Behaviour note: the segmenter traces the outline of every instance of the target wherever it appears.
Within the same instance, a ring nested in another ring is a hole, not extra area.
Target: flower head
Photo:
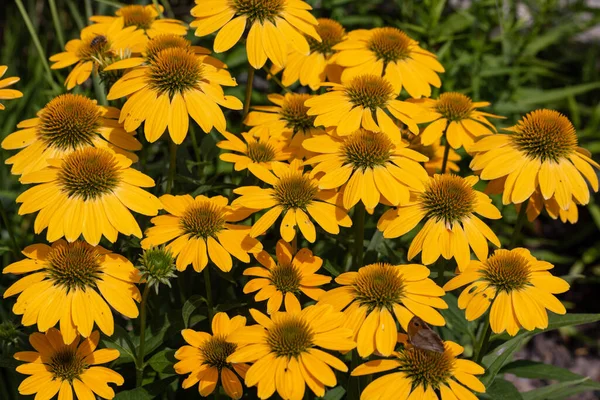
[[[222,196],[217,196],[210,198],[200,195],[195,198],[189,195],[176,196],[168,195],[162,195],[160,200],[168,214],[159,216],[152,219],[154,226],[146,230],[145,237],[142,241],[142,247],[146,249],[169,242],[166,249],[171,251],[176,260],[176,266],[179,271],[185,270],[191,263],[195,271],[200,272],[206,267],[209,259],[221,270],[227,272],[233,267],[231,255],[246,263],[250,261],[249,253],[255,253],[262,250],[262,245],[255,239],[248,236],[251,227],[232,224],[247,217],[248,211],[229,206],[226,198]]]
[[[238,376],[244,378],[249,367],[244,363],[228,361],[228,357],[241,347],[229,339],[230,335],[245,327],[246,318],[242,316],[236,316],[230,319],[226,313],[220,312],[213,317],[212,324],[212,334],[186,329],[181,332],[184,339],[188,344],[178,349],[174,357],[180,361],[173,366],[177,374],[191,374],[182,382],[182,386],[185,390],[199,382],[198,389],[201,396],[205,397],[210,395],[216,388],[219,380],[229,398],[238,399],[243,396],[243,388]]]
[[[513,250],[497,250],[488,258],[483,261],[473,260],[463,272],[446,283],[444,289],[450,291],[468,284],[459,297],[458,304],[461,309],[466,309],[466,318],[470,321],[477,319],[491,307],[489,318],[492,331],[499,334],[506,330],[512,336],[517,334],[520,328],[531,330],[536,328],[545,329],[548,325],[547,309],[558,314],[566,314],[565,306],[552,294],[567,292],[569,284],[561,278],[555,277],[548,271],[555,266],[547,262],[538,260],[525,248],[517,248]]]
[[[136,28],[144,31],[148,37],[153,38],[162,34],[171,34],[183,36],[187,34],[187,29],[184,23],[175,19],[171,19],[159,18],[159,12],[163,13],[163,6],[147,5],[131,5],[123,6],[116,11],[114,16],[91,16],[90,20],[98,24],[110,24],[117,20],[121,20],[124,27],[136,26]]]
[[[0,100],[7,100],[19,98],[23,96],[22,92],[12,89],[7,89],[7,87],[14,84],[14,83],[19,82],[20,78],[18,77],[8,77],[0,80]],[[8,67],[4,65],[0,65],[0,78],[2,78],[7,71]],[[0,110],[4,110],[5,106],[0,103]]]
[[[336,310],[344,310],[347,319],[342,326],[352,329],[360,357],[367,357],[376,351],[386,356],[390,355],[394,349],[397,337],[396,320],[406,330],[412,317],[416,315],[432,325],[441,326],[445,325],[445,320],[436,309],[447,309],[447,304],[440,297],[446,293],[428,277],[430,273],[428,268],[419,264],[392,265],[385,263],[377,263],[362,267],[356,272],[341,273],[335,280],[341,286],[327,292],[319,298],[319,303],[331,304]]]
[[[480,260],[488,257],[488,240],[499,247],[500,243],[497,237],[489,227],[477,217],[475,213],[491,219],[500,219],[501,215],[488,196],[472,188],[479,179],[473,175],[465,178],[452,174],[438,174],[433,176],[421,191],[415,192],[411,195],[411,202],[390,210],[383,214],[378,223],[378,229],[382,231],[385,238],[393,238],[401,236],[413,229],[422,219],[426,223],[413,240],[408,252],[409,261],[422,251],[422,264],[429,265],[435,262],[441,255],[446,259],[455,258],[460,270],[464,270],[470,262],[470,246]]]
[[[269,170],[272,170],[271,163],[278,161],[284,161],[290,158],[290,153],[284,142],[276,138],[269,137],[267,133],[263,132],[256,136],[246,132],[242,132],[242,139],[228,132],[224,132],[223,135],[227,140],[221,141],[217,143],[218,147],[225,150],[230,150],[233,152],[222,153],[219,158],[226,162],[234,163],[234,170],[239,171],[246,169],[252,164],[257,164],[262,166]]]
[[[36,398],[51,399],[58,393],[58,399],[74,399],[73,390],[77,399],[92,399],[98,396],[104,399],[112,399],[115,395],[114,390],[107,384],[114,383],[120,387],[124,382],[123,377],[115,371],[99,365],[108,363],[119,358],[119,351],[115,349],[97,349],[100,337],[98,331],[94,331],[86,338],[80,341],[79,335],[72,341],[65,341],[63,332],[51,327],[44,333],[34,333],[30,335],[29,340],[35,351],[25,351],[15,353],[14,358],[27,363],[17,366],[16,371],[29,376],[21,383],[18,389],[21,395],[30,395],[37,394]]]

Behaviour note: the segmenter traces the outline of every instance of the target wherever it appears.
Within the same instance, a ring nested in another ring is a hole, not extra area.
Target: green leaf
[[[161,373],[170,374],[175,374],[173,366],[177,361],[174,356],[176,350],[167,348],[156,353],[148,360],[147,364],[153,369],[157,372]]]
[[[208,304],[205,298],[199,295],[193,295],[186,301],[182,308],[182,316],[185,329],[189,327],[190,318],[197,308],[204,304]]]
[[[593,323],[600,321],[600,314],[570,314],[560,315],[549,313],[549,323],[547,328],[542,330],[536,330],[532,332],[536,334],[564,327],[580,325],[584,324]]]
[[[486,370],[485,374],[481,378],[482,383],[487,387],[491,385],[494,379],[501,369],[513,356],[520,348],[524,341],[530,337],[531,333],[527,332],[520,334],[497,347],[483,358],[482,363]]]
[[[575,96],[595,89],[600,88],[600,82],[592,82],[594,83],[589,83],[571,86],[558,89],[542,90],[531,88],[520,88],[515,91],[513,98],[522,106],[544,104],[555,102],[565,99],[570,96]]]
[[[523,400],[545,400],[553,398],[563,398],[567,390],[570,394],[573,389],[578,388],[583,389],[580,391],[593,390],[587,386],[581,384],[589,380],[589,378],[584,378],[574,381],[562,382],[546,386],[526,392],[522,393]]]
[[[120,357],[116,360],[116,364],[122,364],[131,362],[135,362],[137,365],[135,346],[128,332],[124,328],[119,325],[115,324],[113,336],[109,337],[103,337],[102,341],[106,347],[117,349],[120,353]]]
[[[574,373],[566,369],[556,366],[528,360],[517,360],[506,365],[502,368],[501,373],[510,373],[522,378],[535,379],[543,379],[556,380],[561,382],[568,381],[572,381],[584,378],[584,376]]]
[[[323,268],[331,274],[334,278],[341,274],[340,273],[332,264],[331,264],[329,260],[325,260],[324,265],[323,263]]]
[[[116,395],[115,400],[153,400],[158,398],[164,391],[169,383],[170,383],[179,377],[176,375],[143,386],[138,388],[126,391],[120,392]]]
[[[169,337],[173,335],[177,335],[183,328],[183,324],[182,319],[177,315],[167,314],[162,316],[162,324],[158,318],[158,315],[156,320],[158,323],[152,325],[151,329],[147,329],[146,334],[145,354],[149,355],[164,343],[165,337]]]
[[[505,380],[501,378],[496,378],[491,386],[486,390],[486,394],[490,399],[497,400],[522,400],[523,398],[521,394],[518,390],[512,383]]]
[[[343,398],[346,393],[346,391],[342,386],[338,386],[334,388],[329,390],[328,390],[323,398],[323,400],[339,400]]]

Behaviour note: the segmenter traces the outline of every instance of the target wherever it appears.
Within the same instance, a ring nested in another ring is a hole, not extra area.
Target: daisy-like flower
[[[481,179],[492,180],[492,184],[503,186],[503,204],[519,204],[530,198],[538,187],[544,199],[548,200],[554,196],[561,209],[567,211],[574,202],[583,205],[589,203],[590,193],[586,179],[596,193],[599,187],[598,178],[593,167],[600,169],[600,165],[590,158],[590,153],[579,147],[575,129],[567,117],[553,110],[541,109],[528,114],[514,126],[507,129],[513,134],[499,134],[481,139],[469,149],[476,154],[469,167],[480,174]]]
[[[196,28],[195,35],[202,37],[219,30],[214,40],[214,52],[220,53],[228,50],[238,42],[248,26],[246,49],[249,63],[256,69],[262,68],[268,58],[274,64],[279,67],[285,67],[290,49],[294,49],[303,54],[309,54],[310,48],[304,34],[317,41],[321,40],[315,29],[318,22],[314,16],[308,12],[313,8],[302,0],[238,0],[234,1],[226,0],[215,0],[209,7],[201,0],[196,0],[196,5],[191,11],[191,15],[196,18],[189,26]]]
[[[77,85],[83,84],[91,75],[93,71],[97,73],[117,59],[126,58],[129,54],[142,51],[146,44],[147,40],[143,30],[138,30],[136,26],[124,27],[123,19],[117,19],[109,24],[94,24],[85,28],[81,33],[80,39],[70,40],[65,47],[65,52],[59,53],[49,58],[53,63],[51,69],[60,69],[76,64],[73,69],[66,78],[65,85],[69,91]]]
[[[120,355],[119,350],[110,348],[97,349],[100,337],[99,333],[95,331],[87,338],[80,341],[78,335],[73,342],[65,342],[63,333],[53,327],[44,334],[36,332],[30,335],[29,342],[35,351],[25,351],[15,353],[14,358],[27,363],[17,366],[16,371],[22,374],[29,375],[20,385],[18,389],[21,395],[36,395],[35,399],[51,399],[58,393],[58,399],[75,399],[83,400],[94,399],[98,396],[104,399],[113,399],[115,395],[114,389],[107,384],[112,383],[121,386],[124,382],[123,376],[114,371],[101,365],[116,360]]]
[[[227,140],[221,141],[217,143],[217,147],[226,150],[233,151],[220,154],[220,159],[226,162],[234,163],[234,170],[239,171],[246,169],[252,164],[257,164],[262,166],[269,170],[272,169],[271,164],[276,161],[282,161],[290,159],[290,153],[284,142],[276,138],[269,136],[267,132],[261,132],[257,137],[247,132],[241,133],[243,140],[236,136],[225,131],[223,134]]]
[[[228,357],[241,347],[229,340],[231,334],[246,326],[246,318],[242,316],[236,316],[230,319],[226,313],[220,312],[213,317],[212,324],[212,334],[186,329],[181,332],[184,339],[188,344],[178,349],[175,354],[175,358],[180,361],[173,366],[177,374],[190,374],[182,383],[182,388],[187,389],[198,383],[198,389],[201,396],[206,397],[214,392],[219,382],[229,397],[235,399],[240,399],[243,394],[243,388],[238,376],[244,378],[249,367],[247,364],[228,361]]]
[[[429,159],[423,165],[429,176],[432,176],[441,172],[441,170],[443,163],[445,148],[441,144],[441,138],[429,145],[422,145],[422,135],[415,135],[408,133],[409,148],[422,154]],[[445,172],[458,172],[461,168],[455,163],[461,160],[460,155],[450,147],[448,154],[447,163]]]
[[[222,134],[226,129],[226,121],[223,112],[219,106],[237,110],[243,108],[241,101],[233,96],[225,95],[221,86],[236,86],[236,82],[225,69],[219,68],[205,61],[206,56],[198,55],[192,48],[172,47],[160,51],[144,65],[138,67],[127,73],[112,86],[107,98],[111,100],[129,96],[123,107],[119,121],[125,123],[125,128],[132,131],[136,129],[145,121],[144,130],[146,138],[149,142],[157,141],[168,127],[171,138],[176,144],[182,143],[188,133],[189,117],[193,118],[206,134],[214,127]]]
[[[23,96],[22,92],[14,89],[8,89],[7,87],[12,85],[21,79],[18,77],[8,77],[0,80],[0,100],[7,100],[19,98]],[[0,78],[2,78],[7,71],[8,67],[4,65],[0,65]],[[0,110],[4,110],[5,106],[0,103]]]
[[[383,76],[399,90],[403,87],[412,98],[429,97],[431,94],[431,85],[438,88],[442,85],[437,73],[444,72],[444,68],[438,61],[434,54],[421,48],[418,44],[401,30],[391,27],[384,27],[368,30],[357,30],[349,32],[345,40],[333,48],[339,52],[336,58],[336,63],[345,68],[342,74],[342,81],[364,74],[372,74]]]
[[[382,215],[377,225],[385,238],[395,238],[405,234],[414,228],[424,219],[425,223],[413,240],[408,251],[408,261],[422,252],[422,264],[431,265],[441,256],[448,260],[454,257],[461,271],[467,268],[470,261],[470,246],[479,259],[486,259],[488,254],[488,240],[500,248],[499,239],[487,225],[477,217],[475,213],[490,219],[501,219],[501,214],[487,195],[472,188],[478,181],[477,176],[462,177],[451,174],[437,174],[432,177],[422,191],[416,191],[411,194],[411,202],[389,210]]]
[[[163,6],[147,5],[129,5],[121,7],[115,12],[115,16],[94,16],[90,17],[90,21],[100,24],[105,24],[109,25],[116,20],[121,20],[124,27],[136,26],[136,28],[144,31],[148,37],[153,38],[162,34],[171,34],[183,36],[187,34],[187,29],[184,23],[178,20],[174,19],[159,18],[159,13],[163,13]]]
[[[171,251],[176,260],[176,266],[179,271],[185,270],[191,263],[195,271],[200,272],[206,267],[209,259],[220,269],[225,272],[231,271],[232,265],[231,255],[246,263],[251,262],[248,253],[255,253],[262,250],[262,245],[255,239],[248,236],[251,226],[237,225],[231,223],[247,218],[249,210],[231,208],[226,197],[216,196],[211,198],[201,195],[194,197],[187,195],[178,196],[162,195],[160,200],[168,214],[155,217],[150,221],[155,225],[146,230],[145,237],[141,243],[144,249],[170,242],[165,248]]]
[[[303,143],[304,147],[317,155],[307,160],[305,164],[316,164],[311,173],[314,176],[324,173],[319,180],[319,189],[334,189],[344,185],[343,198],[343,205],[348,211],[361,199],[367,209],[372,209],[384,199],[392,205],[405,204],[409,202],[409,190],[424,190],[424,184],[429,178],[426,171],[418,162],[426,162],[428,158],[410,149],[402,141],[394,142],[384,133],[359,129],[350,135],[340,136],[334,133],[306,139]]]
[[[331,282],[331,277],[315,273],[322,266],[323,260],[315,255],[307,248],[300,249],[296,254],[292,254],[292,247],[286,241],[278,240],[276,247],[277,262],[264,250],[254,256],[263,266],[249,267],[242,274],[256,277],[247,282],[243,290],[245,294],[259,291],[255,296],[255,301],[263,301],[268,299],[267,308],[267,314],[278,312],[285,298],[286,304],[293,302],[298,309],[300,305],[297,296],[301,293],[316,301],[325,291],[318,287]]]
[[[480,317],[491,307],[489,318],[492,331],[496,333],[508,332],[511,336],[515,336],[521,327],[527,330],[548,328],[548,317],[546,309],[558,314],[566,314],[565,307],[553,294],[564,293],[569,289],[569,284],[562,279],[554,276],[548,271],[555,266],[548,262],[537,260],[526,248],[517,248],[512,250],[497,250],[484,262],[473,260],[465,270],[444,285],[444,289],[448,291],[467,285],[459,297],[458,304],[461,309],[466,309],[466,320],[472,321]]]
[[[400,129],[385,111],[387,111],[401,122],[407,125],[410,131],[417,134],[418,130],[417,124],[413,118],[423,112],[418,105],[398,100],[399,88],[394,86],[387,79],[374,74],[366,74],[356,76],[339,84],[331,83],[332,89],[324,94],[308,99],[304,104],[309,107],[308,115],[317,116],[314,122],[314,126],[336,127],[338,135],[348,135],[361,128],[374,131],[382,131],[389,135],[393,141],[400,141]]]
[[[319,397],[324,397],[326,386],[331,387],[336,386],[337,381],[333,368],[343,372],[348,370],[346,364],[334,356],[322,350],[349,351],[356,347],[351,338],[352,330],[342,327],[344,316],[327,305],[314,305],[301,310],[299,306],[292,302],[286,302],[286,312],[276,312],[270,318],[255,309],[250,310],[251,315],[259,325],[243,327],[229,335],[229,340],[243,346],[229,357],[228,361],[233,363],[244,362],[253,363],[246,373],[245,382],[248,387],[257,386],[259,399],[269,399],[276,391],[283,400],[302,400],[307,386]]]
[[[62,334],[67,343],[71,343],[78,334],[89,338],[95,323],[102,332],[109,336],[113,335],[114,323],[110,306],[128,318],[137,318],[138,310],[134,300],[138,302],[142,299],[136,285],[140,280],[139,272],[125,257],[112,253],[100,246],[92,246],[82,241],[68,243],[59,239],[50,246],[42,244],[28,245],[22,252],[27,258],[9,265],[3,270],[4,274],[27,274],[12,285],[3,294],[4,299],[19,294],[12,311],[18,315],[23,315],[22,322],[26,327],[36,324],[39,331],[44,332],[59,323]]]
[[[36,235],[48,227],[47,240],[53,242],[64,236],[69,242],[73,242],[82,234],[86,241],[93,245],[98,245],[102,234],[113,244],[119,232],[125,235],[133,235],[141,238],[142,232],[130,210],[149,216],[157,215],[162,206],[157,198],[140,187],[154,187],[154,179],[131,168],[131,160],[108,149],[87,147],[70,153],[61,160],[57,159],[47,160],[49,166],[22,176],[20,182],[26,184],[38,184],[20,195],[16,201],[22,204],[19,210],[19,215],[29,214],[39,211],[34,226]]]
[[[350,375],[355,376],[369,375],[381,372],[394,371],[376,379],[365,388],[361,395],[361,400],[385,400],[389,399],[400,400],[414,399],[443,400],[477,400],[477,397],[471,390],[481,393],[485,393],[485,385],[474,375],[480,375],[485,372],[484,368],[472,361],[456,358],[465,351],[463,347],[453,341],[445,341],[444,345],[445,351],[441,353],[415,348],[408,345],[393,353],[393,358],[368,361],[354,369]],[[399,339],[406,342],[406,335],[399,333]]]
[[[26,174],[37,171],[48,166],[48,159],[61,159],[73,151],[87,147],[109,148],[114,151],[123,155],[135,162],[139,159],[131,151],[140,150],[142,145],[132,134],[125,131],[122,125],[117,122],[120,112],[117,108],[98,105],[96,101],[84,96],[67,93],[56,97],[37,113],[37,117],[22,121],[17,126],[19,130],[7,136],[1,143],[2,148],[9,150],[23,149],[14,156],[6,160],[6,164],[12,164],[11,172],[16,175]]]
[[[309,242],[313,243],[316,238],[316,229],[309,215],[327,232],[333,234],[339,234],[339,226],[350,227],[352,222],[346,211],[341,206],[341,196],[332,190],[323,191],[318,188],[318,181],[303,170],[302,161],[294,160],[290,165],[277,162],[272,164],[273,172],[259,165],[250,165],[249,169],[260,179],[272,186],[271,188],[263,188],[256,186],[251,186],[234,189],[234,193],[242,195],[233,202],[233,206],[241,206],[254,211],[269,209],[266,213],[257,220],[250,231],[250,236],[256,237],[266,232],[277,220],[283,213],[280,229],[281,238],[290,243],[296,235],[296,226]]]
[[[341,273],[334,281],[342,286],[328,291],[319,298],[319,304],[324,303],[332,305],[335,310],[342,310],[346,316],[343,326],[352,329],[354,339],[357,343],[358,354],[362,357],[367,357],[376,351],[385,356],[389,356],[394,350],[397,338],[396,320],[406,330],[412,317],[416,315],[428,323],[437,326],[445,325],[444,317],[435,309],[447,309],[447,304],[440,298],[446,293],[429,278],[430,270],[426,267],[418,264],[392,265],[385,263],[377,263],[362,267],[356,272]]]

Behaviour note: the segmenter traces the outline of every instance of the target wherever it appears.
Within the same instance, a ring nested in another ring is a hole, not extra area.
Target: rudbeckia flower
[[[445,151],[445,147],[441,145],[441,139],[438,140],[429,145],[423,145],[421,135],[415,135],[408,133],[409,148],[423,155],[429,159],[422,164],[430,177],[441,172]],[[445,172],[457,172],[461,169],[456,162],[460,161],[461,157],[454,149],[450,148],[448,151],[447,163]]]
[[[23,96],[22,92],[12,89],[8,89],[7,87],[12,85],[21,79],[18,77],[8,77],[0,80],[0,100],[7,100],[19,98]],[[1,79],[6,72],[8,67],[4,65],[0,65],[0,77]],[[0,103],[0,110],[4,110],[5,106]]]
[[[331,277],[315,273],[322,266],[323,260],[315,255],[307,248],[300,249],[294,256],[291,245],[282,240],[278,240],[276,247],[277,262],[264,250],[254,256],[263,265],[245,269],[243,275],[254,276],[244,287],[244,293],[259,292],[254,296],[255,301],[263,301],[268,299],[267,308],[267,313],[272,314],[278,311],[285,299],[285,304],[294,303],[298,309],[301,306],[297,296],[301,293],[316,301],[325,291],[318,287],[331,282]]]
[[[226,162],[234,163],[235,172],[247,169],[249,165],[257,164],[262,166],[269,170],[272,169],[271,164],[276,161],[284,161],[290,159],[290,153],[284,142],[276,138],[271,137],[265,132],[255,136],[247,132],[242,133],[240,138],[228,132],[224,132],[223,135],[227,140],[221,141],[217,143],[217,147],[226,150],[230,150],[233,152],[226,152],[221,154],[219,158]]]
[[[517,248],[512,250],[496,250],[493,255],[483,261],[472,260],[465,270],[444,285],[444,289],[449,291],[468,285],[459,296],[458,303],[459,308],[466,309],[466,320],[472,321],[480,317],[491,307],[489,321],[493,332],[500,333],[505,331],[512,336],[516,335],[521,327],[530,331],[536,328],[543,329],[548,328],[548,317],[546,309],[558,314],[566,314],[565,306],[553,295],[565,292],[569,289],[569,284],[562,279],[554,276],[548,271],[555,266],[548,262],[537,260],[526,248]]]
[[[476,213],[490,219],[500,219],[501,215],[488,196],[472,188],[478,181],[477,176],[462,177],[450,174],[435,175],[424,186],[424,190],[412,192],[410,203],[391,209],[384,213],[378,222],[378,229],[382,231],[385,238],[396,238],[410,231],[425,219],[425,223],[413,240],[408,251],[408,261],[422,252],[422,264],[431,265],[441,256],[448,260],[454,257],[461,271],[467,267],[470,261],[470,246],[479,259],[486,259],[488,254],[488,240],[500,248],[500,243],[493,231],[474,214]]]
[[[430,270],[426,267],[418,264],[396,265],[377,263],[362,267],[356,272],[341,273],[334,281],[342,286],[328,291],[319,298],[319,303],[331,304],[335,310],[343,310],[346,318],[342,326],[352,329],[354,339],[357,343],[358,354],[362,357],[367,357],[376,351],[385,356],[389,356],[394,350],[397,338],[396,320],[406,330],[411,319],[415,315],[432,325],[441,326],[445,325],[445,320],[436,309],[445,309],[449,307],[440,297],[446,293],[429,278]]]

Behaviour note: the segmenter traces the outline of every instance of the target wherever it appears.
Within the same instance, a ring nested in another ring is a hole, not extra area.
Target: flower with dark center
[[[291,94],[291,96],[287,97],[281,106],[281,111],[280,111],[282,119],[287,122],[287,128],[291,129],[294,133],[301,132],[306,132],[313,128],[315,117],[307,115],[308,108],[304,103],[312,96],[308,94]]]
[[[139,260],[140,265],[139,268],[142,280],[148,285],[155,288],[156,293],[158,294],[160,284],[163,284],[171,288],[170,278],[176,278],[175,269],[176,271],[175,260],[171,251],[166,249],[164,245],[159,247],[152,247],[143,251],[142,255]]]
[[[333,55],[336,51],[332,48],[342,41],[346,33],[344,27],[338,22],[334,20],[326,18],[318,18],[319,25],[316,28],[317,32],[322,39],[320,42],[309,37],[308,40],[311,52],[317,52],[326,57]]]
[[[472,100],[464,94],[453,92],[448,92],[440,95],[436,105],[436,109],[446,120],[454,122],[469,118],[474,109]]]
[[[225,213],[222,205],[207,199],[203,201],[199,201],[187,208],[181,217],[181,228],[185,234],[188,234],[192,237],[206,240],[210,237],[217,237],[218,233],[225,228]]]
[[[393,62],[403,61],[409,58],[414,41],[402,31],[398,29],[390,27],[385,27],[381,28],[376,28],[372,30],[372,35],[369,40],[367,45],[369,50],[375,54],[378,60],[382,60],[385,66],[386,64]]]
[[[346,94],[354,105],[375,112],[377,108],[385,108],[388,102],[396,97],[394,90],[391,84],[383,78],[372,75],[361,75],[350,81],[345,89]]]
[[[152,61],[156,60],[159,53],[164,50],[174,48],[179,48],[191,50],[191,42],[183,37],[177,35],[169,34],[164,35],[160,35],[156,37],[149,41],[144,53],[147,60]]]
[[[291,209],[306,209],[315,199],[318,192],[318,187],[315,181],[306,174],[300,172],[293,171],[282,175],[277,183],[273,185],[274,192],[273,196],[277,202],[283,207],[283,211],[285,212]]]
[[[178,47],[174,47],[163,50],[156,54],[155,58],[149,67],[148,82],[150,88],[156,91],[158,95],[167,94],[171,99],[177,93],[182,93],[195,88],[203,78],[203,65],[196,55],[192,52],[183,48]]]
[[[126,6],[120,8],[117,12],[123,18],[125,27],[130,26],[135,26],[141,29],[146,30],[150,28],[153,22],[156,18],[156,13],[152,11],[152,7],[147,7],[139,5],[132,5]]]
[[[421,193],[418,200],[422,203],[421,207],[426,211],[424,218],[429,219],[433,219],[437,222],[443,222],[446,226],[450,226],[454,223],[459,222],[469,217],[473,212],[477,203],[477,195],[470,182],[457,175],[450,174],[446,175],[437,174],[433,178],[426,186],[425,190]]]
[[[181,36],[187,35],[187,28],[183,22],[175,19],[170,19],[160,18],[159,13],[163,13],[163,7],[151,4],[147,5],[129,5],[123,6],[116,11],[114,16],[99,15],[90,17],[91,21],[96,23],[96,26],[106,26],[118,20],[122,23],[124,27],[133,27],[146,33],[148,37],[153,38],[162,34],[171,34]]]
[[[393,151],[396,147],[386,134],[378,132],[371,132],[360,129],[353,135],[346,137],[342,146],[342,151],[345,155],[346,159],[346,163],[352,164],[355,169],[360,169],[364,172],[368,168],[372,169],[378,166],[384,166],[390,161]]]
[[[281,15],[281,13],[284,9],[285,2],[282,0],[233,0],[232,3],[236,13],[246,16],[250,25],[257,21],[264,25],[267,20],[272,23],[276,22],[275,18]]]
[[[237,136],[227,132],[223,134],[227,140],[219,141],[216,145],[222,149],[232,151],[220,154],[220,159],[227,162],[234,163],[234,170],[239,171],[249,168],[251,173],[253,165],[258,164],[271,171],[273,162],[286,160],[290,158],[290,152],[284,141],[276,137],[272,137],[264,130],[258,137],[248,132],[243,132],[241,139]]]

